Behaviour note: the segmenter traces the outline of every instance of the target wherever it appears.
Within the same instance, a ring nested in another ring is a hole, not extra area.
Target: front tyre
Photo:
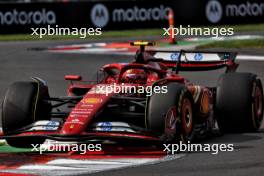
[[[2,123],[3,133],[6,135],[10,135],[18,133],[20,129],[35,122],[39,120],[48,120],[50,115],[51,109],[51,105],[43,100],[49,97],[48,91],[47,87],[39,82],[16,82],[11,85],[7,91],[2,105]],[[28,138],[22,137],[24,138],[12,138],[6,139],[7,143],[11,146],[15,147],[24,148],[32,147],[31,144],[42,144],[45,139],[39,138]]]
[[[171,141],[175,141],[177,142],[182,141],[186,143],[193,140],[195,132],[194,129],[196,120],[193,111],[193,99],[191,94],[188,90],[185,85],[177,83],[169,83],[167,86],[168,93],[155,93],[149,98],[147,102],[146,121],[147,128],[164,136],[163,140],[168,142]]]

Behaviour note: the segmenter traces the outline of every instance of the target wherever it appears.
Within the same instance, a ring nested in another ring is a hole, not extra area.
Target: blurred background
[[[264,22],[264,4],[263,0],[175,0],[157,0],[153,1],[145,0],[0,0],[0,34],[7,34],[30,33],[32,27],[47,27],[47,25],[57,25],[60,27],[101,27],[104,31],[115,30],[142,29],[146,29],[168,27],[169,10],[173,10],[174,26],[182,25],[203,26],[229,25],[242,24],[255,24]]]

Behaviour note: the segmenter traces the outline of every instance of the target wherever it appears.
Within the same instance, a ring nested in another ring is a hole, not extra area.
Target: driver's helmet
[[[145,84],[147,80],[147,73],[142,69],[129,69],[125,71],[122,75],[122,82],[127,83],[141,84]]]

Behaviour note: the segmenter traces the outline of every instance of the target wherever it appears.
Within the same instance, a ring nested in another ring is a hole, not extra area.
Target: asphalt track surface
[[[55,46],[66,42],[6,42],[0,43],[0,99],[1,101],[7,88],[13,81],[29,80],[30,77],[35,76],[39,77],[47,81],[52,96],[66,95],[66,90],[68,83],[63,78],[65,74],[79,74],[88,80],[93,78],[98,68],[105,64],[115,62],[124,62],[132,60],[131,56],[96,55],[78,54],[48,53],[50,52],[28,50],[29,48],[36,47],[40,47]],[[179,175],[190,176],[195,175],[246,175],[264,175],[264,126],[263,125],[259,133],[231,134],[203,141],[205,143],[233,143],[236,149],[232,152],[221,152],[216,155],[202,152],[198,153],[190,153],[181,158],[165,162],[154,164],[97,173],[93,175],[131,176],[134,175],[151,176],[166,175],[170,176]],[[238,71],[256,73],[261,79],[264,84],[264,61],[240,61],[240,66]],[[190,80],[207,85],[215,85],[218,75],[216,72],[209,73],[205,72],[200,74],[192,73],[185,74]]]

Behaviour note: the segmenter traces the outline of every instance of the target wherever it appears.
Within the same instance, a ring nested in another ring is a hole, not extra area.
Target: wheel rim
[[[190,103],[189,99],[185,99],[183,100],[182,111],[182,125],[184,134],[188,135],[189,134],[192,132],[193,122],[193,116],[191,102]]]
[[[256,108],[254,108],[257,119],[261,119],[261,117],[263,109],[263,97],[262,92],[259,86],[257,86],[255,91],[254,106]]]

